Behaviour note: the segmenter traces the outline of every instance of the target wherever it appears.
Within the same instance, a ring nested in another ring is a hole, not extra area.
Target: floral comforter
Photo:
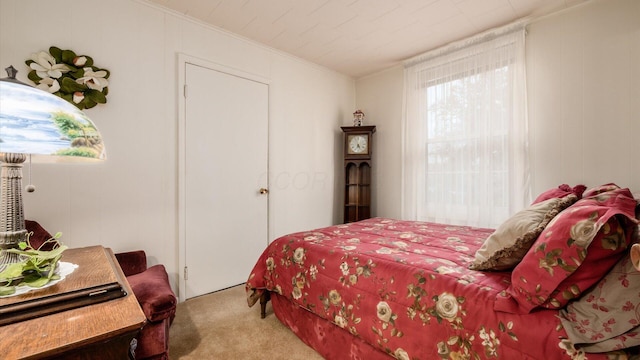
[[[497,295],[509,286],[510,272],[481,272],[467,269],[476,251],[494,230],[430,223],[376,218],[367,220],[284,236],[271,243],[258,260],[246,283],[249,306],[254,305],[264,290],[278,293],[292,302],[366,342],[376,349],[398,359],[601,359],[616,358],[614,354],[586,354],[576,351],[567,339],[556,310],[540,310],[524,315],[493,311]]]

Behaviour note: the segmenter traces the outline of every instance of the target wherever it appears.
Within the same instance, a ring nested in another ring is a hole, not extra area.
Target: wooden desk
[[[62,281],[48,288],[30,292],[21,296],[37,297],[37,293],[49,295],[62,291],[70,286],[82,286],[90,281],[91,273],[104,270],[113,272],[107,276],[114,276],[127,292],[127,296],[10,324],[0,327],[0,358],[8,359],[127,359],[130,342],[143,326],[146,319],[111,250],[100,246],[84,247],[64,251],[61,261],[80,265],[76,270]]]

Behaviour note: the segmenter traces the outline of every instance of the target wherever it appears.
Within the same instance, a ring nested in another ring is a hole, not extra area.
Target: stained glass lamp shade
[[[12,66],[6,69],[9,76],[0,80],[0,159],[2,163],[0,175],[0,269],[7,264],[19,261],[16,255],[1,250],[17,247],[19,242],[26,240],[27,233],[25,226],[22,196],[22,166],[28,156],[32,156],[34,162],[58,162],[97,161],[106,159],[105,147],[98,129],[86,115],[72,104],[61,98],[42,90],[30,86],[15,79],[16,71]]]

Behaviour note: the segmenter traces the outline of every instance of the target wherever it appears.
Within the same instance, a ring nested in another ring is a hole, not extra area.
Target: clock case
[[[376,126],[345,126],[341,128],[344,133],[344,144],[343,151],[345,159],[371,159],[371,154],[372,136],[376,130]],[[354,135],[367,135],[367,144],[368,150],[366,153],[358,154],[349,153],[349,138]]]
[[[345,223],[363,220],[371,217],[371,188],[372,146],[372,136],[376,130],[376,126],[346,126],[341,128],[344,133],[344,144],[343,148],[345,176],[344,213],[344,221]],[[351,135],[367,135],[368,150],[367,153],[359,154],[350,154],[348,150],[349,145],[348,140]]]

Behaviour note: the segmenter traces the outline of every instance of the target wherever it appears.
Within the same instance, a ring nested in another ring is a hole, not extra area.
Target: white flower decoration
[[[335,324],[342,328],[345,328],[348,324],[346,319],[340,315],[336,315],[334,318],[334,320]]]
[[[107,100],[109,71],[95,66],[91,57],[84,55],[77,55],[73,50],[64,50],[52,45],[48,52],[42,51],[32,54],[25,62],[30,69],[28,77],[39,88],[65,99],[81,110],[91,108],[99,104],[105,104]]]
[[[73,102],[77,104],[81,102],[85,97],[83,92],[78,91],[73,93]]]
[[[274,257],[268,257],[265,262],[267,267],[267,270],[271,272],[272,271],[275,269],[275,262],[273,258]]]
[[[329,294],[329,298],[332,304],[335,305],[339,305],[342,299],[341,300],[341,296],[337,290],[333,289],[334,290],[330,290]]]
[[[79,57],[75,57],[72,62],[75,66],[80,67],[85,65],[87,61],[87,57],[85,56],[77,56]]]
[[[444,274],[457,273],[460,272],[455,268],[450,267],[446,266],[440,266],[434,270],[440,274]]]
[[[346,276],[347,275],[349,274],[349,266],[347,262],[342,262],[340,265],[340,267],[342,274]]]
[[[397,348],[395,352],[394,353],[394,357],[399,360],[410,360],[410,358],[408,354],[405,350],[401,348]]]
[[[437,344],[438,352],[441,358],[448,358],[450,351],[446,343],[442,341]]]
[[[53,94],[54,93],[60,90],[60,86],[58,81],[59,80],[48,77],[44,78],[40,81],[40,82],[36,87],[36,88],[47,91]]]
[[[349,282],[351,285],[355,285],[357,283],[358,279],[357,275],[351,274],[353,275],[349,275]]]
[[[559,345],[558,343],[559,348],[565,350],[567,355],[569,355],[572,360],[586,360],[587,358],[586,353],[585,355],[584,350],[580,349],[579,350],[575,348],[572,342],[568,339],[561,339]]]
[[[581,247],[585,247],[589,245],[597,233],[599,229],[596,222],[591,219],[587,219],[580,221],[573,225],[570,230],[570,237],[574,240],[576,245]]]
[[[304,262],[305,251],[304,248],[300,247],[299,247],[294,250],[293,259],[293,261],[298,264],[303,264]]]
[[[37,76],[44,79],[49,77],[57,79],[61,77],[63,73],[69,72],[69,68],[64,64],[57,64],[53,56],[46,52],[42,51],[31,55],[31,58],[34,62],[30,64],[30,68],[36,71]]]
[[[107,75],[107,71],[101,70],[94,72],[92,68],[86,67],[84,70],[84,76],[75,80],[79,84],[83,84],[90,88],[94,90],[101,91],[110,84],[105,77]]]
[[[436,311],[438,315],[442,318],[447,320],[451,322],[455,319],[458,313],[459,308],[457,300],[454,295],[445,292],[440,295],[436,304]]]
[[[376,248],[376,253],[381,254],[391,254],[397,252],[395,249],[385,248],[387,247],[382,247],[377,249]]]
[[[406,249],[408,246],[409,245],[405,242],[401,241],[394,241],[393,244],[397,247],[402,249]]]
[[[300,289],[298,287],[294,287],[292,290],[292,297],[296,300],[300,299],[302,297],[302,293]]]
[[[377,317],[384,322],[389,322],[391,319],[393,314],[391,309],[388,303],[384,301],[380,301],[377,306]]]

